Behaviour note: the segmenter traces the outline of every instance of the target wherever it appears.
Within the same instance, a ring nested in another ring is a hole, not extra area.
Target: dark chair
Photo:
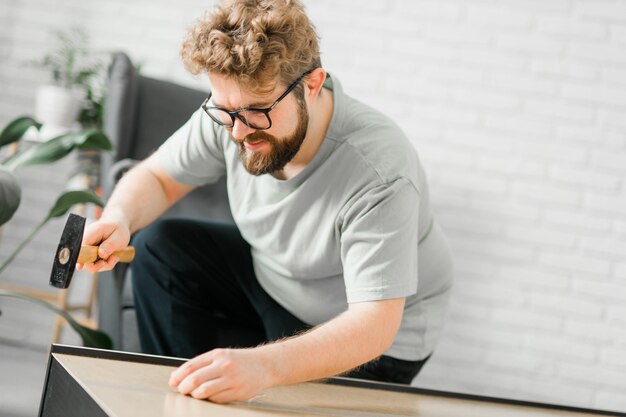
[[[108,74],[107,95],[104,110],[104,130],[114,144],[115,154],[102,156],[102,179],[105,197],[109,196],[117,180],[138,161],[144,159],[156,150],[162,142],[181,126],[200,105],[207,95],[207,91],[199,91],[170,82],[151,78],[139,74],[126,54],[119,52],[113,55]],[[113,271],[100,273],[98,296],[99,315],[99,327],[111,336],[115,349],[129,351],[140,351],[131,282],[132,276],[128,266],[119,264]],[[219,220],[233,222],[226,192],[225,178],[216,184],[196,189],[167,212],[164,216]]]

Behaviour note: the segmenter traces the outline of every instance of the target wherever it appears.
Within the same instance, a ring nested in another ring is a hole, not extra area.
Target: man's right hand
[[[162,168],[158,159],[159,154],[155,153],[124,174],[116,186],[104,209],[101,219],[86,227],[83,238],[83,245],[100,246],[98,252],[99,259],[95,262],[82,265],[77,263],[78,270],[84,268],[91,272],[111,270],[119,261],[118,257],[111,254],[128,246],[131,234],[148,225],[158,218],[170,207],[196,187],[177,182]]]
[[[92,263],[80,264],[78,262],[76,266],[78,270],[85,268],[90,272],[106,271],[110,270],[119,262],[119,258],[115,255],[111,255],[116,251],[121,250],[127,247],[130,241],[130,231],[128,226],[122,222],[115,221],[99,220],[87,226],[84,233],[82,245],[99,246],[98,253],[99,259]]]

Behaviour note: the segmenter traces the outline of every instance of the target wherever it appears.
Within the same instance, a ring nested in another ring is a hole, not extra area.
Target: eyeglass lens
[[[238,113],[239,118],[248,126],[253,128],[264,129],[268,128],[270,126],[270,122],[265,112],[240,110]],[[215,108],[207,108],[206,111],[213,120],[219,124],[229,127],[233,127],[233,119],[230,114],[225,111]]]

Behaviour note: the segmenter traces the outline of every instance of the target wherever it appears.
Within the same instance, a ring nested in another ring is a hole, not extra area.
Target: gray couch
[[[109,196],[117,180],[138,161],[147,157],[166,139],[185,122],[200,105],[209,92],[191,89],[177,84],[144,76],[138,73],[126,54],[119,52],[113,55],[108,74],[107,96],[104,111],[104,130],[115,146],[115,154],[103,156],[102,175],[105,197]],[[114,270],[100,274],[98,297],[100,328],[112,337],[115,350],[140,351],[131,282],[132,278],[130,270],[126,265],[118,265]],[[232,222],[224,179],[216,184],[197,189],[169,210],[164,216],[209,219]]]

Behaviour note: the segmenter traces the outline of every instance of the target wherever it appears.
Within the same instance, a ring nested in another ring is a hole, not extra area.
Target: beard
[[[247,136],[241,141],[235,141],[239,147],[239,156],[246,170],[251,174],[257,176],[264,174],[280,171],[294,158],[299,151],[304,140],[308,129],[309,115],[304,103],[300,103],[298,107],[298,124],[294,131],[290,136],[280,139],[263,131],[257,131]],[[254,143],[260,140],[268,142],[270,146],[270,151],[266,154],[259,152],[248,150],[244,144],[245,142]]]

